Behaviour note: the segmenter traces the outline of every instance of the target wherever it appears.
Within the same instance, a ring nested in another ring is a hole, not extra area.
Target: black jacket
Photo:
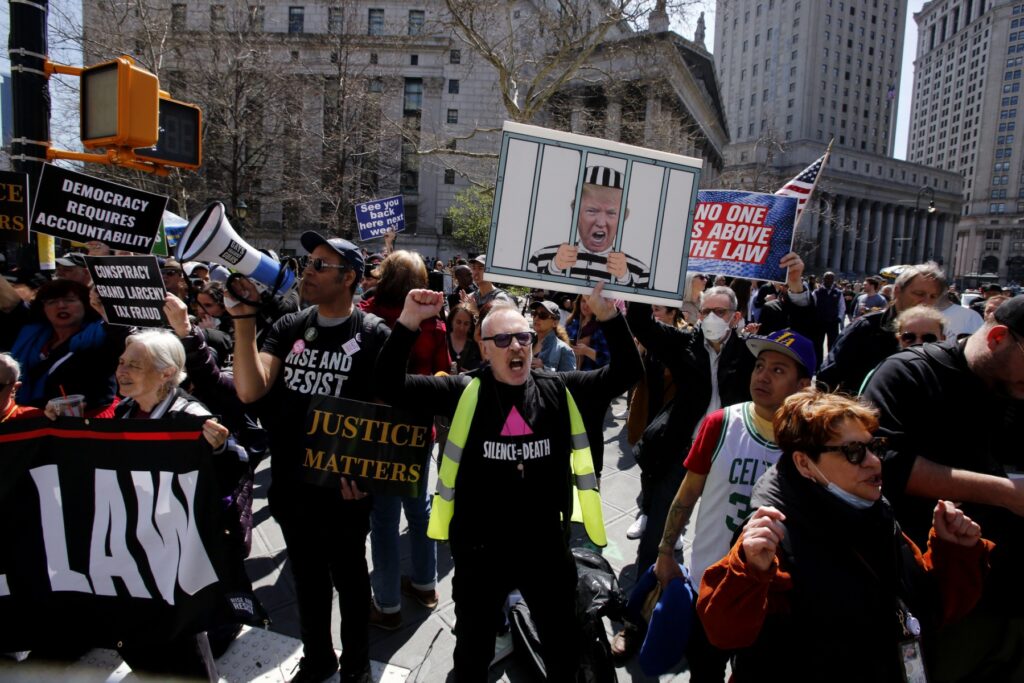
[[[671,411],[665,433],[653,443],[645,434],[643,449],[671,447],[671,455],[681,462],[698,424],[704,417],[712,394],[710,362],[703,335],[699,329],[678,329],[653,320],[650,305],[632,302],[628,310],[628,321],[638,341],[670,370],[678,389],[675,399],[661,409]],[[755,358],[734,329],[723,346],[719,360],[717,376],[721,406],[750,401],[750,381]],[[649,453],[642,455],[650,462]]]
[[[895,320],[898,314],[892,306],[885,310],[867,314],[857,319],[845,328],[836,341],[817,375],[817,380],[827,385],[831,390],[857,395],[866,376],[886,358],[900,349],[895,334]]]

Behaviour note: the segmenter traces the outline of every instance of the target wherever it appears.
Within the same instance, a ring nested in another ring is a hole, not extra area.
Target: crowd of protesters
[[[629,530],[639,571],[652,566],[661,585],[690,580],[698,596],[686,660],[694,682],[724,681],[729,662],[734,680],[900,680],[925,666],[931,681],[1024,681],[1024,595],[1015,571],[1024,557],[1024,481],[1014,479],[1024,410],[1024,298],[991,284],[967,307],[934,262],[850,283],[829,272],[812,277],[796,252],[781,259],[788,278],[782,285],[691,273],[679,308],[618,302],[602,291],[575,296],[539,290],[518,296],[485,278],[486,255],[444,263],[396,248],[391,234],[377,255],[342,239],[306,232],[296,288],[275,293],[216,264],[163,259],[165,331],[108,326],[81,253],[72,250],[57,260],[55,275],[13,273],[0,281],[0,422],[59,414],[60,399],[80,395],[89,418],[142,419],[206,416],[201,437],[215,463],[233,576],[221,578],[245,588],[254,468],[270,454],[270,510],[283,531],[295,584],[303,657],[291,680],[370,680],[368,628],[399,629],[402,593],[432,610],[438,605],[436,540],[449,541],[455,563],[455,680],[485,681],[504,598],[518,588],[532,607],[551,680],[572,680],[582,653],[566,634],[575,633],[575,568],[569,552],[569,520],[581,521],[592,546],[606,544],[599,498],[606,414],[615,397],[628,396],[627,435],[641,472],[640,512]],[[436,419],[438,479],[418,497],[370,495],[344,476],[337,490],[307,483],[300,475],[305,414],[316,394],[395,405]],[[191,638],[161,648],[123,643],[124,658],[139,670],[201,676],[201,659]],[[626,621],[611,643],[620,661],[637,651],[647,624]],[[401,511],[409,522],[412,573],[403,577],[398,541]],[[228,646],[239,625],[205,633],[216,656]],[[342,616],[340,661],[335,653],[330,609],[336,591]],[[687,579],[681,567],[684,531],[692,518],[696,526]],[[313,369],[306,362],[309,351],[339,360]],[[984,421],[966,428],[958,410],[967,407]],[[369,536],[373,575],[364,555]]]

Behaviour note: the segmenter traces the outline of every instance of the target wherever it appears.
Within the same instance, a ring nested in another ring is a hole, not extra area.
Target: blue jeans
[[[436,582],[436,543],[426,536],[431,506],[429,494],[430,489],[424,478],[420,497],[406,497],[383,495],[374,496],[371,518],[371,552],[373,567],[371,582],[376,603],[383,612],[397,612],[401,605],[400,583],[401,567],[399,533],[401,512],[404,508],[409,527],[413,571],[411,578],[416,587],[425,590],[434,587]]]

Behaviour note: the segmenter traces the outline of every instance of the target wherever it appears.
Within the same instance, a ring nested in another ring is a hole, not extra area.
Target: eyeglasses
[[[524,347],[528,345],[532,346],[537,341],[537,333],[530,331],[526,332],[510,333],[502,333],[487,337],[480,337],[484,341],[493,341],[496,347],[501,348],[508,348],[514,338],[520,345]]]
[[[712,313],[722,318],[734,312],[734,309],[722,307],[716,308],[709,308],[701,309],[700,313],[702,317],[705,317]]]
[[[56,306],[60,304],[69,305],[73,305],[78,303],[82,303],[78,297],[74,296],[66,296],[47,300],[43,302],[43,306]]]
[[[161,275],[169,277],[170,276],[182,276],[184,272],[177,269],[171,268],[161,269]]]
[[[825,445],[819,448],[806,450],[819,454],[831,452],[837,452],[842,454],[848,462],[854,465],[858,465],[862,463],[869,451],[873,454],[879,457],[884,454],[887,448],[887,439],[884,437],[876,437],[866,442],[853,442],[845,444],[833,445]]]
[[[919,335],[912,332],[904,332],[899,335],[900,340],[904,343],[908,344],[925,343],[933,343],[938,341],[938,336],[931,333],[927,333]]]
[[[541,320],[548,320],[552,319],[552,316],[546,312],[535,311],[531,314],[533,318]]]
[[[343,264],[339,265],[331,264],[326,262],[321,258],[307,258],[302,259],[302,265],[303,271],[310,266],[316,272],[321,272],[325,269],[347,270],[348,266]]]

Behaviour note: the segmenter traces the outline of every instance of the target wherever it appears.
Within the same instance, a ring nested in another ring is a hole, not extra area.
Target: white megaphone
[[[287,291],[295,282],[295,272],[249,245],[237,235],[226,216],[224,204],[215,201],[192,218],[179,239],[176,249],[176,259],[183,263],[187,261],[207,261],[222,264],[269,287],[272,292]]]

